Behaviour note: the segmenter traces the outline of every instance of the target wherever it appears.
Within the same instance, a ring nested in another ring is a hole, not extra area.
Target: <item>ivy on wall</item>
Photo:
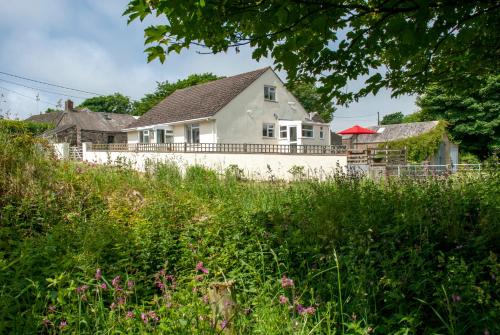
[[[446,133],[446,121],[439,121],[438,125],[430,131],[417,136],[414,136],[399,140],[383,143],[379,145],[380,148],[397,149],[407,149],[407,158],[409,162],[419,163],[433,156],[438,150],[443,137]]]

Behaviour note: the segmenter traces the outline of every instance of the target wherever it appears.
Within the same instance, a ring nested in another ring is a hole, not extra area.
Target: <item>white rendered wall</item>
[[[246,143],[269,144],[278,144],[278,120],[290,120],[308,122],[306,118],[308,114],[293,95],[286,89],[281,81],[272,70],[269,69],[254,82],[227,105],[215,114],[217,133],[217,142],[222,143]],[[275,137],[270,139],[262,137],[262,127],[263,123],[275,123]],[[276,102],[264,100],[264,85],[276,86]],[[306,144],[318,144],[325,145],[330,144],[326,135],[324,140],[319,140],[319,129],[314,139],[308,139]],[[299,128],[298,136],[300,145],[301,132]],[[323,127],[327,128],[328,124]]]
[[[344,171],[347,165],[347,156],[343,155],[336,156],[326,155],[290,155],[268,154],[235,154],[213,153],[150,153],[144,152],[140,153],[128,152],[87,152],[87,143],[83,143],[83,160],[91,163],[102,164],[113,164],[117,162],[128,162],[135,170],[144,171],[147,162],[174,162],[183,172],[188,166],[199,165],[204,166],[222,173],[231,165],[236,165],[243,170],[247,177],[258,180],[268,180],[272,176],[277,179],[290,180],[294,177],[289,171],[295,167],[303,167],[303,172],[307,177],[323,179],[334,174],[340,169]]]

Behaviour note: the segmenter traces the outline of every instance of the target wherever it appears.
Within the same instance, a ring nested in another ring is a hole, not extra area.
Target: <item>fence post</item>
[[[187,152],[187,142],[184,142],[184,152]]]
[[[246,152],[247,152],[247,143],[244,143],[243,146],[243,151]]]

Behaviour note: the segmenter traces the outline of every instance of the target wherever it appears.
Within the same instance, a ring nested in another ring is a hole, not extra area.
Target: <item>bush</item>
[[[187,168],[185,177],[171,164],[159,165],[145,175],[128,169],[56,161],[48,159],[32,137],[0,133],[4,145],[0,150],[0,333],[133,333],[218,334],[225,328],[237,333],[282,334],[370,334],[499,333],[500,265],[498,261],[500,233],[500,176],[497,170],[442,179],[413,180],[397,179],[378,182],[339,175],[325,182],[302,180],[288,184],[239,181],[200,167]]]

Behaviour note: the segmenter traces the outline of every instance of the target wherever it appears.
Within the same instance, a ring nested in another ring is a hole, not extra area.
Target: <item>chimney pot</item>
[[[70,112],[73,110],[73,101],[69,99],[65,101],[65,111]]]

